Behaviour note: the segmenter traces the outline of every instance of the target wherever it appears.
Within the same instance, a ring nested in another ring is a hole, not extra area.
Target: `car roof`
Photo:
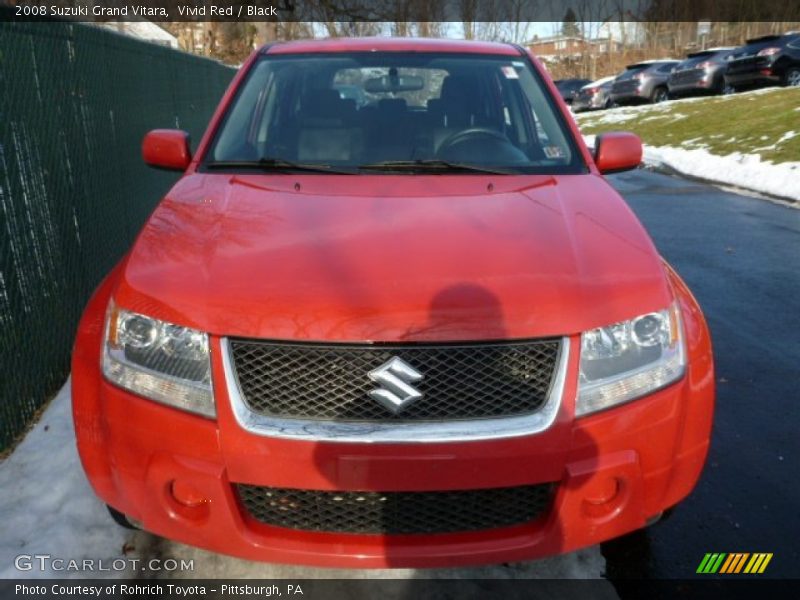
[[[756,44],[768,42],[773,41],[778,41],[787,38],[792,37],[792,33],[788,33],[784,34],[771,34],[749,39],[746,40],[746,44]]]
[[[685,58],[690,59],[700,57],[735,50],[735,47],[717,47],[713,48],[709,48],[704,50],[698,50],[687,54]]]
[[[283,42],[264,46],[260,52],[273,54],[360,52],[381,51],[386,52],[463,53],[520,56],[522,51],[517,47],[507,43],[429,38],[365,37],[363,38],[332,38]]]
[[[616,75],[612,75],[610,76],[604,77],[594,81],[582,87],[582,89],[591,88],[589,87],[599,86],[614,80],[616,77]]]
[[[656,65],[660,64],[671,63],[676,63],[681,62],[677,59],[655,59],[651,60],[645,60],[630,64],[625,67],[627,69],[647,67]]]

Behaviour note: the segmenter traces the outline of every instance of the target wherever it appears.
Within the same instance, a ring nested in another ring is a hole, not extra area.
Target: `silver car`
[[[645,61],[627,66],[625,71],[615,78],[611,91],[611,99],[613,104],[629,104],[647,102],[655,103],[669,100],[667,81],[672,70],[678,65],[679,61],[671,59],[660,59],[662,60]]]
[[[735,48],[714,48],[689,54],[685,60],[681,62],[669,76],[668,85],[670,96],[676,97],[699,93],[723,93],[725,86],[724,75],[727,68],[727,62]]]
[[[615,76],[609,76],[595,81],[584,86],[575,93],[572,104],[573,112],[579,112],[607,108],[611,106],[610,92]]]

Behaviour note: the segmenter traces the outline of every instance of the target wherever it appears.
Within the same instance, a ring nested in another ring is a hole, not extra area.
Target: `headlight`
[[[102,363],[103,372],[107,379],[119,386],[145,397],[172,406],[209,417],[216,417],[212,391],[208,336],[203,332],[161,321],[117,307],[112,301],[109,306]]]
[[[680,316],[676,303],[669,308],[656,312],[645,314],[630,320],[582,333],[579,382],[575,415],[581,416],[635,399],[674,382],[683,376],[685,369],[685,354]]]

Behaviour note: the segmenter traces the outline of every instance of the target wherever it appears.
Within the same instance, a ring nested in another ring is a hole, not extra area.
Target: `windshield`
[[[457,54],[385,53],[265,55],[255,63],[224,118],[202,163],[204,168],[263,168],[338,173],[394,171],[398,168],[508,173],[577,173],[586,171],[568,128],[539,75],[523,57]]]

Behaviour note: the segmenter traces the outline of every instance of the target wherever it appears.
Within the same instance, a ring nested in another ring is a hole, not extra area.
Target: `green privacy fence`
[[[107,30],[81,24],[0,22],[0,450],[7,447],[27,425],[34,413],[65,381],[77,321],[92,291],[129,246],[148,215],[176,177],[144,166],[140,157],[141,138],[148,129],[177,127],[189,131],[196,142],[235,71],[216,62],[132,39]]]

